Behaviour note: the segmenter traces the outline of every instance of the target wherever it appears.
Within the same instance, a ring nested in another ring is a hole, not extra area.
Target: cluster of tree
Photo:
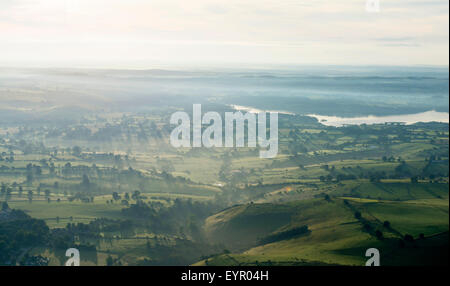
[[[128,217],[131,217],[137,219],[149,219],[156,220],[157,218],[157,213],[154,209],[149,207],[145,202],[141,201],[137,201],[135,204],[131,204],[129,207],[122,209],[122,214],[123,214]]]
[[[69,202],[78,201],[76,200],[86,203],[92,203],[94,200],[94,196],[91,196],[83,192],[78,192],[71,196],[70,196],[67,198]]]
[[[0,162],[5,161],[3,162],[12,163],[14,162],[14,152],[11,151],[8,155],[6,152],[2,152],[0,155]]]
[[[122,214],[138,223],[145,224],[146,227],[154,232],[160,232],[174,234],[178,234],[182,236],[190,235],[192,239],[203,240],[203,235],[200,226],[205,218],[216,212],[220,209],[219,205],[211,202],[193,202],[189,199],[187,200],[175,199],[172,205],[166,207],[159,205],[157,207],[139,200],[136,203],[122,209]]]
[[[352,174],[337,174],[335,177],[329,174],[330,175],[324,176],[320,176],[319,179],[322,182],[330,182],[334,181],[338,182],[346,180],[354,180],[358,178],[356,175]]]
[[[136,139],[140,141],[148,141],[150,137],[158,138],[162,138],[162,128],[158,128],[154,121],[150,121],[147,119],[142,120],[137,118],[122,118],[121,122],[113,123],[107,123],[96,131],[95,132],[83,125],[67,126],[57,128],[55,127],[46,131],[46,138],[60,138],[71,141],[75,140],[92,141],[100,142],[123,141],[129,142],[133,139]],[[95,118],[96,123],[103,121],[99,118]]]
[[[402,162],[402,158],[400,157],[397,158],[397,159],[393,156],[388,156],[390,157],[384,156],[382,158],[383,163],[384,162]]]
[[[44,257],[40,255],[30,255],[27,253],[26,253],[19,262],[19,265],[22,266],[48,266],[50,259],[46,257]]]
[[[2,206],[2,211],[0,211],[0,265],[15,265],[22,249],[42,245],[46,245],[49,240],[50,231],[44,220],[34,219],[30,217],[22,211],[18,210],[12,210],[8,208],[7,204],[3,203]]]

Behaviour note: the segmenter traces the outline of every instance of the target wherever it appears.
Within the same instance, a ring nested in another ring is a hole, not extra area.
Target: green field
[[[385,264],[397,264],[400,255],[406,251],[398,246],[398,241],[408,234],[418,240],[407,247],[411,253],[403,259],[402,263],[410,265],[433,264],[433,255],[429,254],[425,262],[418,245],[427,246],[434,237],[445,235],[448,239],[449,220],[448,215],[448,185],[416,184],[404,183],[402,186],[382,183],[372,184],[365,183],[365,190],[376,192],[381,187],[392,191],[379,195],[381,200],[374,200],[349,197],[331,197],[328,201],[324,199],[317,199],[281,204],[244,205],[233,207],[211,217],[206,220],[206,229],[211,239],[218,243],[222,243],[231,250],[231,253],[211,257],[196,264],[199,265],[274,265],[313,265],[320,264],[343,265],[364,265],[366,249],[374,247],[380,250],[382,257],[386,254]],[[307,225],[311,233],[273,243],[258,245],[260,237],[301,226]],[[381,240],[363,227],[365,222],[369,223],[373,230],[379,230],[384,234]],[[439,199],[429,199],[428,189],[432,188],[444,197]],[[410,195],[415,197],[411,200],[404,197],[403,188],[410,188]],[[364,221],[355,219],[354,211],[359,211]],[[382,224],[386,221],[390,222],[389,229]],[[445,244],[445,239],[439,239],[439,244]],[[424,239],[419,239],[420,234],[424,235]],[[240,251],[244,243],[245,251]]]
[[[9,258],[1,263],[31,264],[24,257],[47,257],[49,265],[61,265],[64,260],[64,249],[72,246],[79,247],[85,254],[83,265],[365,265],[365,249],[373,247],[380,249],[384,265],[448,264],[448,257],[441,255],[448,246],[449,173],[448,140],[448,124],[436,123],[405,125],[388,124],[335,127],[326,126],[305,116],[280,115],[278,156],[271,159],[260,159],[258,148],[173,148],[168,141],[170,133],[167,115],[181,107],[167,106],[160,109],[139,113],[108,113],[96,116],[87,116],[76,122],[47,126],[49,122],[37,122],[34,126],[0,127],[0,177],[2,210],[0,214],[0,242],[5,242]],[[20,223],[43,221],[40,240],[32,239],[19,247],[3,238],[24,235],[9,222],[12,210],[22,211]],[[9,233],[3,237],[1,231]]]

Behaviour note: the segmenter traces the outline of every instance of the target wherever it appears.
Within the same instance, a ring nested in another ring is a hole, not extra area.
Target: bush
[[[383,233],[379,230],[378,229],[375,233],[376,237],[379,239],[383,239]]]
[[[408,242],[413,242],[414,240],[413,236],[409,234],[407,234],[404,236],[404,240]]]

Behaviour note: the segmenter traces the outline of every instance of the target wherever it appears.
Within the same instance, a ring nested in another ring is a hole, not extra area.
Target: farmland
[[[433,122],[409,124],[395,123],[353,125],[338,127],[328,126],[305,114],[279,113],[279,138],[278,155],[274,158],[259,158],[260,147],[226,148],[174,148],[169,141],[171,131],[170,114],[178,110],[192,111],[192,102],[201,102],[204,111],[235,112],[222,97],[194,98],[187,96],[171,101],[165,96],[148,98],[138,95],[125,103],[112,96],[104,98],[94,86],[87,84],[86,89],[92,93],[91,101],[76,107],[53,94],[49,87],[39,86],[50,107],[42,103],[31,113],[1,113],[0,132],[0,246],[4,255],[0,257],[0,264],[34,265],[37,260],[49,265],[63,265],[65,249],[72,247],[80,248],[82,265],[364,265],[366,248],[380,249],[383,265],[448,264],[448,234],[449,184],[448,123]],[[17,94],[37,88],[31,81],[29,87],[18,88],[12,83],[7,92]],[[22,109],[39,99],[26,95],[17,105]],[[273,104],[272,100],[262,96],[257,104],[264,106]],[[69,91],[69,83],[61,80],[61,84]],[[346,114],[349,110],[339,109],[338,113]],[[112,84],[111,94],[118,92]],[[12,103],[2,98],[5,106]]]

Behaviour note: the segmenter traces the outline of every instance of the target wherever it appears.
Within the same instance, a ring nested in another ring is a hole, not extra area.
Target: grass
[[[364,250],[374,247],[386,254],[385,260],[386,264],[400,263],[410,265],[420,264],[420,259],[428,259],[422,263],[431,264],[432,257],[416,247],[401,259],[400,253],[405,253],[397,242],[406,234],[410,234],[417,238],[421,233],[430,239],[449,231],[448,206],[448,188],[447,184],[375,183],[363,182],[360,187],[362,193],[381,196],[380,200],[354,197],[331,197],[329,202],[322,198],[276,204],[259,204],[235,206],[207,219],[205,229],[213,241],[223,243],[232,250],[232,254],[222,254],[200,261],[195,265],[330,265],[364,265],[366,259]],[[307,235],[258,246],[258,239],[261,235],[290,229],[306,224],[311,232]],[[446,244],[441,239],[440,247],[428,243],[416,242],[430,248],[436,256]],[[358,184],[353,182],[348,185],[338,186],[329,194],[344,192]],[[375,229],[383,232],[384,239],[378,239],[374,234]],[[373,233],[363,228],[364,221],[372,225]],[[354,215],[356,210],[361,212],[363,220],[356,219]],[[253,228],[251,234],[258,233],[260,236],[250,236],[247,230],[250,224]],[[390,221],[391,229],[383,227],[383,221]],[[247,250],[241,250],[243,240],[248,245]],[[284,217],[276,217],[281,213],[285,213]],[[344,205],[344,199],[350,202]]]
[[[65,227],[69,222],[74,223],[80,222],[87,223],[92,220],[103,217],[106,218],[120,218],[120,211],[123,207],[119,203],[111,204],[107,204],[103,201],[94,199],[94,203],[85,203],[77,201],[71,202],[65,201],[57,202],[35,201],[31,203],[24,201],[14,201],[8,203],[11,208],[20,209],[24,211],[32,217],[42,219],[52,228],[59,227]],[[55,218],[59,217],[59,223]],[[73,219],[69,220],[71,216]]]
[[[45,220],[50,228],[64,227],[69,223],[79,223],[77,222],[88,223],[97,218],[104,218],[117,219],[121,218],[121,209],[125,207],[118,201],[108,205],[107,201],[112,200],[112,195],[104,195],[94,196],[94,202],[88,203],[77,201],[68,202],[65,197],[52,194],[50,203],[49,204],[43,195],[39,197],[35,196],[32,203],[28,202],[26,195],[23,195],[20,199],[14,196],[8,203],[11,208],[23,210],[28,214],[33,217]],[[148,197],[144,201],[148,202],[153,201],[157,201],[167,205],[167,201],[160,199],[165,198],[172,200],[178,198],[187,199],[191,199],[195,201],[202,201],[209,200],[209,197],[185,194],[163,193],[143,193],[142,195]],[[123,198],[125,193],[118,193]],[[58,198],[62,198],[60,202],[55,201]],[[59,222],[56,220],[59,216]],[[133,203],[132,199],[129,203]]]
[[[421,232],[426,236],[434,235],[449,230],[448,206],[437,205],[409,204],[393,202],[390,203],[367,203],[363,205],[363,208],[366,212],[375,217],[380,221],[389,221],[392,228],[403,234],[410,234],[417,238]]]
[[[122,205],[118,202],[107,204],[114,190],[122,195],[139,190],[147,197],[145,201],[157,201],[169,206],[177,198],[204,201],[220,199],[230,190],[238,196],[230,198],[230,204],[239,204],[211,216],[205,222],[204,228],[209,241],[233,252],[208,258],[208,265],[323,265],[327,264],[364,265],[366,249],[373,246],[382,250],[382,262],[388,264],[420,264],[431,259],[424,249],[429,249],[433,255],[442,250],[443,236],[449,230],[448,209],[449,202],[448,189],[448,180],[448,153],[443,152],[448,145],[448,132],[442,137],[447,143],[432,144],[430,138],[424,138],[420,132],[436,137],[436,132],[418,128],[419,135],[402,142],[396,130],[379,126],[377,132],[367,129],[362,133],[353,135],[344,129],[324,128],[314,124],[310,129],[294,124],[280,129],[279,153],[275,159],[260,159],[255,149],[195,148],[174,149],[166,142],[149,142],[148,146],[132,146],[128,165],[117,167],[112,159],[89,159],[92,153],[85,152],[86,157],[75,157],[67,153],[51,158],[57,169],[69,162],[74,166],[90,166],[95,162],[97,167],[140,170],[142,176],[126,176],[114,171],[112,175],[99,176],[88,174],[91,182],[97,186],[93,203],[69,202],[62,192],[67,191],[71,195],[80,190],[81,172],[70,177],[50,175],[48,168],[42,167],[42,176],[35,176],[32,186],[26,185],[26,165],[30,163],[40,165],[40,159],[51,159],[48,154],[24,154],[15,147],[14,163],[0,161],[0,167],[7,166],[0,174],[0,182],[11,184],[17,181],[24,189],[22,198],[18,199],[16,187],[9,203],[10,207],[24,210],[33,217],[44,219],[51,228],[65,227],[67,223],[88,222],[96,218],[121,218]],[[137,233],[135,237],[101,241],[96,254],[89,254],[84,265],[104,265],[108,255],[119,258],[127,265],[143,259],[157,259],[146,247],[147,238],[154,247],[153,234]],[[437,155],[443,160],[436,160],[427,166],[428,173],[416,184],[411,184],[409,175],[375,182],[360,178],[370,173],[384,172],[391,178],[401,160],[405,160],[411,173],[422,174],[430,155]],[[299,227],[307,224],[310,234],[262,245],[260,238]],[[410,234],[417,238],[422,232],[427,238],[400,249],[397,242],[404,234]],[[337,174],[355,175],[358,179],[342,181],[322,182],[318,177],[332,175],[335,179]],[[127,146],[98,146],[99,151],[125,155]],[[385,240],[377,239],[374,234],[363,229],[364,221],[383,233]],[[60,253],[48,253],[52,264],[59,265],[66,258]],[[174,177],[183,177],[193,182],[163,178],[159,174],[166,170]],[[439,174],[439,183],[429,183],[427,174]],[[51,203],[47,202],[43,194],[45,189],[51,190]],[[32,204],[27,201],[28,189],[35,193]],[[395,162],[384,162],[381,156],[395,156]],[[357,220],[354,215],[355,210],[361,211],[363,219]],[[296,126],[301,134],[291,136],[290,131]],[[382,227],[385,220],[390,221],[392,230]],[[10,152],[6,143],[0,146],[0,151]],[[225,166],[228,173],[223,177],[218,174]],[[391,143],[378,141],[385,134]],[[36,191],[40,183],[44,184],[39,197]],[[162,249],[158,255],[169,256],[167,249]],[[302,145],[300,149],[290,148],[297,143]],[[229,155],[230,161],[223,160],[225,153]],[[324,200],[324,194],[330,195],[330,201]],[[83,144],[83,142],[74,141],[69,144]],[[52,187],[55,182],[59,184],[58,188]],[[207,264],[205,259],[197,264]],[[173,250],[179,245],[170,245]]]

